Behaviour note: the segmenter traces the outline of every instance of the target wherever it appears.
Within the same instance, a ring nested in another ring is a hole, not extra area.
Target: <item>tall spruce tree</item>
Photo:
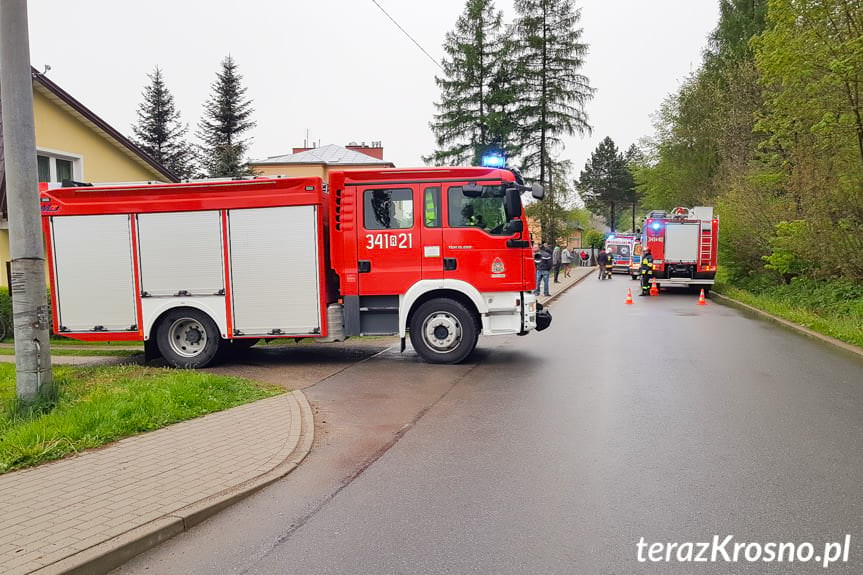
[[[553,244],[566,240],[570,230],[569,225],[570,212],[573,196],[571,173],[572,167],[570,161],[561,161],[548,164],[553,176],[551,179],[552,185],[547,187],[542,201],[532,203],[525,210],[530,217],[539,221],[543,241]]]
[[[484,149],[493,145],[503,148],[510,154],[517,153],[511,135],[515,128],[510,111],[515,102],[515,89],[501,65],[507,60],[511,44],[502,36],[502,12],[495,10],[493,0],[468,0],[454,30],[447,33],[444,46],[443,77],[436,76],[435,80],[441,91],[440,101],[436,103],[437,112],[430,125],[436,138],[437,150],[424,161],[438,165],[453,164],[477,164]]]
[[[515,71],[521,83],[519,117],[523,133],[521,139],[525,149],[522,159],[524,171],[537,175],[540,182],[547,185],[551,175],[549,165],[553,162],[554,150],[560,147],[562,136],[589,133],[591,129],[584,107],[594,94],[587,77],[580,73],[588,47],[581,41],[582,29],[577,27],[580,17],[580,10],[574,10],[573,0],[515,0],[514,5],[518,16],[515,23],[517,42]]]
[[[256,123],[250,119],[253,112],[252,102],[245,98],[246,88],[241,85],[242,76],[237,73],[237,65],[229,54],[221,63],[221,70],[217,75],[217,81],[211,86],[212,94],[204,107],[204,116],[200,122],[197,134],[203,143],[199,146],[199,156],[201,165],[207,177],[237,177],[253,174],[244,158],[251,140],[242,138],[243,134],[254,127]]]
[[[625,157],[621,154],[611,138],[607,136],[597,147],[582,171],[576,185],[581,197],[588,209],[599,214],[607,214],[607,221],[612,231],[616,230],[623,207],[631,203],[634,197],[634,182]]]
[[[175,107],[173,97],[165,85],[161,70],[157,65],[152,74],[147,74],[150,81],[142,93],[143,99],[137,110],[138,122],[132,127],[136,142],[142,149],[164,166],[181,178],[193,177],[194,169],[192,148],[184,138],[188,130],[188,125],[181,123],[180,113]]]
[[[641,149],[635,144],[631,144],[624,155],[624,158],[627,170],[625,185],[625,189],[627,189],[625,200],[629,202],[631,209],[631,229],[634,234],[638,229],[636,219],[636,213],[638,205],[640,201],[640,196],[636,180],[636,175],[646,162],[645,156]]]

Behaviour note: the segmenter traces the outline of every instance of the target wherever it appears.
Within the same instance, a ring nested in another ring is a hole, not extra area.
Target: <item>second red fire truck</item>
[[[43,225],[47,241],[55,333],[86,341],[143,341],[150,356],[157,352],[175,366],[203,368],[227,350],[249,347],[260,339],[310,338],[334,343],[352,336],[394,334],[408,338],[420,356],[431,363],[457,363],[470,356],[480,335],[525,334],[548,327],[552,318],[534,297],[535,269],[520,195],[528,190],[541,200],[542,188],[527,186],[515,171],[490,168],[433,168],[333,172],[326,184],[319,178],[263,178],[235,181],[49,189],[41,193]]]
[[[689,209],[681,207],[676,208],[670,212],[660,211],[650,212],[644,223],[642,238],[642,248],[650,250],[655,268],[652,282],[661,286],[676,286],[701,288],[708,292],[714,283],[717,266],[718,244],[718,220],[713,214],[713,208],[700,206]]]

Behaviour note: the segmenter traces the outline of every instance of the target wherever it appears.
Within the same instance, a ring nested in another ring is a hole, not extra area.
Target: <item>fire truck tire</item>
[[[199,310],[191,308],[176,308],[163,315],[156,330],[156,341],[162,357],[170,364],[176,367],[196,369],[208,366],[218,357],[222,341],[219,331],[214,321],[205,313]]]
[[[410,336],[412,345],[419,355],[427,362],[441,364],[455,364],[463,361],[475,350],[479,333],[475,317],[467,307],[458,301],[442,298],[430,300],[422,304],[413,313],[410,324]]]

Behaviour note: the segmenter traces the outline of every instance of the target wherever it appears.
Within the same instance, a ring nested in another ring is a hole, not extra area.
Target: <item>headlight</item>
[[[532,302],[528,304],[527,309],[528,313],[535,313],[536,311],[536,302]]]

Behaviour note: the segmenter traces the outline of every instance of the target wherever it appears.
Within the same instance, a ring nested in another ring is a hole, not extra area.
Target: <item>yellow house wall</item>
[[[143,166],[122,152],[104,136],[98,133],[76,117],[38,91],[34,89],[34,108],[35,138],[37,148],[81,157],[81,172],[79,177],[82,181],[101,182],[146,181],[165,181],[164,177],[153,169]],[[10,258],[8,229],[0,229],[0,286],[7,286],[6,263]]]
[[[0,230],[0,254],[4,258],[0,262],[0,267],[3,271],[0,271],[0,278],[2,278],[2,282],[0,286],[4,287],[8,286],[8,281],[6,271],[6,263],[10,258],[9,239],[8,230]],[[47,275],[46,277],[46,283],[47,281]],[[46,272],[47,274],[47,267]]]
[[[327,181],[330,172],[335,171],[348,171],[370,169],[378,169],[392,166],[388,165],[337,165],[329,166],[318,164],[250,164],[257,175],[266,176],[301,177],[319,177]]]
[[[87,125],[34,89],[34,113],[36,146],[40,148],[82,156],[82,181],[99,182],[150,181],[154,180],[165,181],[165,177],[152,169],[143,166],[122,152],[104,136],[96,132]]]
[[[251,166],[257,175],[266,176],[303,177],[319,177],[323,179],[325,176],[325,166],[321,165],[299,164],[301,165],[256,165],[252,164]]]

